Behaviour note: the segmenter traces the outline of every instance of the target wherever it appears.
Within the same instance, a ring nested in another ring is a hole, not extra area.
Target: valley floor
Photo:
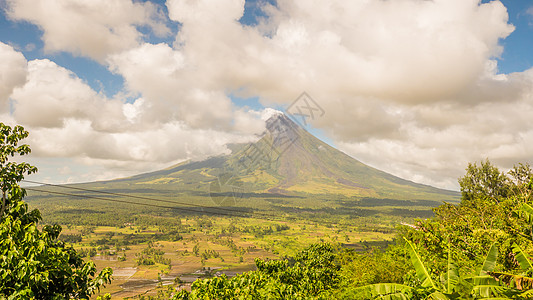
[[[278,222],[245,218],[239,219],[231,219],[218,217],[181,218],[179,227],[151,226],[128,224],[119,227],[101,226],[71,226],[63,229],[62,239],[73,242],[76,249],[94,261],[99,269],[111,266],[114,274],[112,283],[100,291],[99,295],[110,293],[113,299],[121,299],[144,295],[155,295],[167,285],[178,283],[183,288],[187,288],[194,280],[204,277],[210,277],[224,273],[229,276],[255,268],[254,259],[258,257],[265,258],[277,258],[281,256],[292,255],[310,244],[318,242],[331,242],[360,250],[386,245],[393,237],[393,228],[381,227],[381,230],[369,231],[359,231],[356,226],[332,224],[322,225],[308,221]]]

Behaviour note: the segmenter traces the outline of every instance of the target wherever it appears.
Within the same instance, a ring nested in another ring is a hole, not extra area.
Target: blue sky
[[[515,30],[506,39],[501,42],[504,49],[502,56],[498,59],[500,72],[502,73],[521,72],[530,68],[533,64],[533,40],[533,4],[528,1],[523,1],[503,0],[502,3],[507,7],[509,15],[509,22],[515,26]]]
[[[325,117],[313,121],[308,129],[323,140],[366,163],[404,178],[441,187],[457,189],[456,180],[468,162],[489,158],[504,169],[529,159],[529,144],[533,144],[533,133],[529,132],[531,69],[533,65],[533,2],[506,0],[499,1],[453,0],[348,3],[340,0],[326,3],[224,0],[215,4],[201,0],[186,2],[178,0],[138,1],[124,0],[87,2],[76,6],[50,0],[44,0],[38,5],[29,0],[8,0],[1,3],[0,26],[0,55],[10,62],[0,74],[8,84],[4,92],[0,87],[0,101],[9,102],[10,110],[0,113],[5,122],[22,124],[32,131],[34,147],[33,161],[42,165],[40,177],[53,181],[81,181],[113,178],[161,168],[180,161],[225,153],[225,143],[247,140],[259,131],[266,106],[283,111],[305,90],[325,109]],[[146,141],[156,135],[160,144]],[[102,15],[91,11],[106,11]],[[497,56],[499,46],[504,51]]]

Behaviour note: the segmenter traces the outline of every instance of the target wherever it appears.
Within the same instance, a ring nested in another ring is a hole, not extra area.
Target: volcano
[[[345,197],[411,200],[452,201],[458,199],[458,193],[411,182],[368,166],[323,142],[308,132],[284,114],[278,113],[266,120],[266,130],[260,139],[254,143],[231,145],[232,154],[213,157],[200,161],[184,162],[166,169],[108,182],[121,185],[121,190],[130,187],[142,187],[154,190],[172,190],[182,194],[212,196],[227,195],[231,193],[233,197],[250,196],[283,196],[314,197],[322,195]]]

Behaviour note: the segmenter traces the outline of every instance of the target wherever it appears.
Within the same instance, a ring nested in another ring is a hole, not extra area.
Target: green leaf
[[[469,282],[476,286],[479,285],[498,285],[498,283],[494,277],[489,275],[481,275],[483,276],[464,277],[465,281]]]
[[[380,283],[378,284],[373,284],[364,286],[356,289],[357,290],[363,290],[366,292],[366,296],[370,299],[395,300],[405,300],[409,299],[405,293],[413,289],[412,287],[401,284],[391,283]]]
[[[479,295],[485,299],[486,298],[492,297],[494,296],[498,297],[502,295],[508,289],[506,288],[501,286],[491,285],[477,285],[479,286],[474,286],[472,290],[475,294]],[[508,299],[510,298],[505,298]]]
[[[406,239],[405,239],[407,243],[406,246],[410,256],[411,260],[412,263],[415,269],[417,275],[419,279],[422,283],[422,287],[430,287],[435,288],[435,285],[423,263],[420,257],[414,247],[412,243]]]
[[[380,300],[409,300],[409,297],[406,295],[402,293],[397,293],[395,294],[391,294],[387,295],[379,296],[373,299]]]
[[[513,244],[513,252],[515,255],[515,257],[518,262],[520,266],[523,271],[526,271],[532,268],[533,268],[533,266],[530,261],[522,250],[517,244]]]
[[[501,282],[509,286],[512,286],[519,290],[529,290],[533,289],[533,278],[524,276],[501,272],[489,272],[489,274]]]
[[[453,290],[459,281],[459,278],[456,264],[453,262],[450,247],[448,250],[448,260],[446,284],[446,289],[447,293],[452,293]]]
[[[436,291],[429,295],[426,299],[437,300],[449,300],[450,298],[442,293],[443,292]]]
[[[533,207],[526,203],[524,203],[520,209],[522,217],[524,217],[529,224],[532,224],[533,222]]]
[[[405,292],[411,289],[411,287],[405,285],[392,283],[379,283],[381,284],[377,284],[371,285],[374,291],[378,294],[388,294],[400,292]]]
[[[498,249],[495,242],[494,242],[488,252],[486,257],[479,275],[481,276],[486,274],[487,272],[492,271],[493,271],[496,264],[496,261],[498,253]]]

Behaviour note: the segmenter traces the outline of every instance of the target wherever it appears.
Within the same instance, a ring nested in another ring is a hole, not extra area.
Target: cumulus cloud
[[[358,3],[338,1],[278,1],[278,8],[269,10],[270,38],[257,28],[244,27],[235,21],[241,11],[228,4],[227,14],[222,13],[216,18],[209,18],[209,22],[196,18],[187,18],[185,13],[193,8],[182,1],[168,1],[168,5],[171,18],[184,24],[175,43],[202,71],[215,81],[226,86],[247,87],[251,92],[281,103],[288,101],[290,95],[297,94],[303,89],[326,95],[344,94],[378,98],[404,103],[423,103],[446,100],[464,92],[484,72],[486,61],[502,52],[497,40],[507,36],[514,28],[507,23],[506,8],[499,2],[478,5],[476,0],[456,1],[371,1]],[[211,17],[212,8],[205,8],[197,0],[193,10],[201,10]]]
[[[130,91],[142,94],[151,108],[145,112],[145,118],[150,121],[167,122],[176,119],[183,121],[192,128],[209,128],[225,130],[232,130],[232,124],[234,108],[224,88],[213,88],[205,83],[210,73],[203,70],[198,70],[198,66],[190,63],[182,52],[173,49],[164,43],[155,45],[146,43],[138,47],[109,57],[108,62],[111,70],[123,76],[127,87]]]
[[[42,38],[44,42],[45,50],[50,52],[65,51],[102,61],[108,54],[117,52],[136,46],[142,38],[142,33],[138,30],[138,26],[148,26],[157,36],[163,36],[171,33],[163,21],[164,17],[160,9],[154,4],[150,2],[133,2],[129,0],[119,0],[109,1],[105,0],[87,1],[63,1],[45,0],[41,1],[23,0],[6,0],[7,5],[6,10],[8,17],[14,20],[21,20],[30,22],[39,26],[43,32]]]
[[[8,103],[8,99],[14,88],[25,83],[27,74],[27,64],[26,60],[22,54],[16,51],[10,46],[0,42],[0,61],[2,62],[0,65],[0,113],[7,111],[9,107]]]
[[[186,159],[200,159],[229,152],[226,144],[234,142],[245,142],[255,139],[254,132],[262,130],[259,112],[237,111],[235,119],[239,126],[247,126],[245,131],[225,130],[218,128],[194,128],[179,119],[165,120],[146,118],[145,114],[150,115],[153,108],[143,97],[131,102],[125,102],[118,99],[109,99],[93,90],[82,80],[73,73],[49,60],[29,60],[27,70],[27,81],[23,85],[16,87],[10,96],[14,109],[13,113],[2,116],[2,119],[11,124],[23,124],[31,133],[28,141],[32,146],[32,155],[39,157],[73,158],[79,163],[106,169],[97,176],[102,179],[102,174],[107,174],[105,179],[152,170],[156,167],[164,167]]]
[[[105,131],[113,131],[121,127],[123,119],[120,102],[108,100],[94,91],[73,73],[49,60],[33,60],[28,63],[28,79],[25,85],[14,90],[11,97],[15,103],[13,113],[16,119],[22,123],[34,127],[63,127],[65,121],[70,118],[81,119],[90,119],[93,127]]]
[[[244,12],[245,0],[226,0],[214,2],[207,0],[188,1],[186,0],[170,0],[166,2],[169,12],[169,17],[174,20],[184,23],[197,23],[195,24],[208,23],[217,24],[235,21],[241,18]]]
[[[530,154],[533,149],[532,130],[533,122],[530,117],[533,112],[533,102],[530,98],[523,102],[510,105],[503,103],[491,103],[464,110],[451,107],[438,107],[413,109],[415,111],[410,121],[405,121],[401,129],[404,139],[371,138],[362,141],[350,140],[338,144],[339,148],[373,166],[411,180],[448,188],[458,188],[456,179],[465,174],[464,170],[468,162],[473,162],[488,158],[506,171],[519,162],[531,162]],[[420,125],[420,120],[428,118],[440,125],[431,127]]]
[[[63,128],[43,128],[33,129],[30,140],[36,155],[48,157],[80,157],[90,160],[96,160],[108,166],[118,166],[129,163],[145,164],[146,162],[171,164],[176,161],[187,159],[200,159],[212,155],[220,154],[229,151],[225,146],[229,141],[247,141],[246,137],[212,130],[192,130],[179,122],[165,123],[163,127],[134,132],[119,132],[111,134],[94,130],[88,120],[69,119]]]

